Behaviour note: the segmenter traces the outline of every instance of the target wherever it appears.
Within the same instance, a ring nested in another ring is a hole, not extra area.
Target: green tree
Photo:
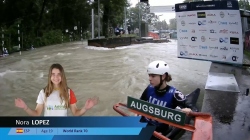
[[[158,21],[156,22],[154,28],[155,26],[156,30],[161,30],[159,29],[168,30],[169,28],[169,26],[165,20],[161,21]]]
[[[124,20],[124,16],[125,12],[124,13],[124,8],[129,7],[129,4],[127,0],[100,0],[100,14],[102,18],[102,35],[106,36],[107,38],[108,34],[108,31],[109,27],[114,27],[119,24],[122,24]],[[93,6],[96,10],[97,12],[98,10],[98,0],[95,0]]]
[[[139,28],[139,23],[140,19],[141,19],[141,23],[146,23],[151,26],[155,26],[155,24],[159,21],[159,17],[153,13],[150,13],[150,11],[149,6],[145,3],[139,3],[134,7],[132,7],[128,9],[127,16],[127,22],[128,20],[127,24],[130,25],[132,29]],[[139,18],[139,14],[140,12],[140,16],[141,18]]]
[[[240,10],[241,9],[247,8],[246,9],[246,10],[250,10],[250,5],[249,1],[239,0],[238,2]]]
[[[169,27],[170,30],[176,30],[177,28],[177,23],[176,18],[172,18],[174,19],[170,19],[169,22],[170,22]]]
[[[21,25],[20,26],[20,30],[23,35],[22,37],[24,49],[25,49],[25,46],[29,46],[33,44],[37,47],[57,43],[61,43],[61,38],[63,32],[64,34],[65,29],[72,31],[74,26],[78,26],[78,30],[74,34],[79,36],[79,27],[83,27],[81,28],[86,31],[89,26],[90,20],[90,6],[87,0],[70,0],[72,1],[64,0],[45,0],[41,1],[37,0],[17,0],[19,1],[11,0],[5,0],[0,2],[0,27],[4,28],[5,40],[5,47],[7,47],[11,50],[13,46],[18,45],[17,24]],[[67,37],[64,39],[67,40]]]

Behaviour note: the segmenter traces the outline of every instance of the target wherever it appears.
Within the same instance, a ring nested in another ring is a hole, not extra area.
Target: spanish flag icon
[[[16,133],[23,133],[23,129],[21,128],[17,128],[16,131]]]

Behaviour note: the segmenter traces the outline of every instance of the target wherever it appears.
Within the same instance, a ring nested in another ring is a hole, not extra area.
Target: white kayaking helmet
[[[155,61],[154,61],[149,64],[147,69],[147,73],[150,74],[165,75],[163,74],[169,73],[170,69],[168,64],[166,62],[159,60]]]

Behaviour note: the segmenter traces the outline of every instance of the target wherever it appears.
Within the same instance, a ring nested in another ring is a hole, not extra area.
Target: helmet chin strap
[[[160,84],[156,86],[155,87],[156,90],[159,90],[163,83],[162,76],[161,74],[160,77]]]
[[[162,80],[162,75],[160,75],[160,84],[156,86],[155,87],[156,90],[159,90],[165,80]],[[168,73],[165,73],[165,76],[168,76]]]

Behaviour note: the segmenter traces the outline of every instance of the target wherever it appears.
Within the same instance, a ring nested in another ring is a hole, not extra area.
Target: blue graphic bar
[[[39,135],[57,135],[58,133],[57,128],[37,128],[36,130],[36,134]],[[30,129],[34,129],[36,128],[32,128]]]
[[[141,133],[142,128],[129,127],[121,128],[123,127],[117,128],[119,127],[111,128],[105,128],[101,127],[97,128],[74,128],[68,127],[70,128],[11,128],[8,134],[9,135],[20,135],[18,136],[27,135],[139,135],[140,131]],[[0,130],[1,132],[1,128]]]
[[[84,134],[84,135],[69,134],[61,135],[58,134],[58,130],[64,128],[11,128],[0,128],[0,139],[7,140],[81,140],[85,139],[98,140],[129,140],[127,139],[133,140],[150,139],[155,129],[155,126],[147,126],[144,128],[127,127],[123,128],[122,127],[110,128],[109,130],[105,129],[99,127],[99,131],[96,127],[96,129],[92,128],[87,128],[87,129],[97,131],[95,135],[93,131],[92,133],[93,135],[88,134],[88,135]],[[80,129],[78,128],[67,128],[70,129]],[[112,131],[112,133],[110,132],[110,135],[108,135],[109,131]],[[81,129],[86,129],[86,128],[81,127],[83,128]]]
[[[58,134],[56,135],[139,135],[140,132],[142,128],[132,128],[126,127],[128,128],[79,128],[59,128],[58,130]]]

